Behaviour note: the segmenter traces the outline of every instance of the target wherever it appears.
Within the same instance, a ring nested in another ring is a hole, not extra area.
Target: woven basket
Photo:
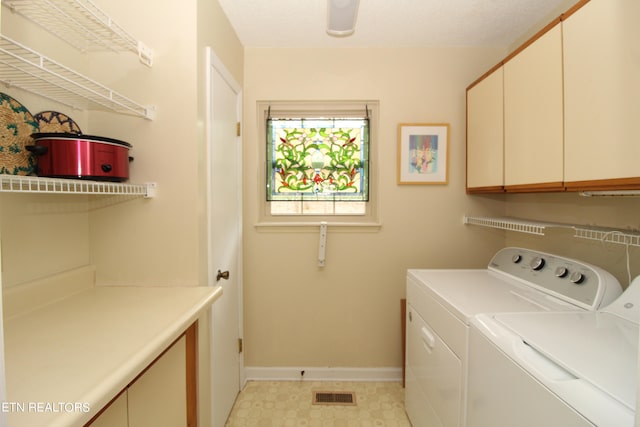
[[[0,173],[4,174],[19,175],[31,175],[35,173],[35,167],[36,163],[35,159],[30,152],[25,149],[25,145],[33,145],[31,134],[39,130],[38,125],[34,118],[24,106],[15,99],[4,93],[0,93]]]
[[[75,121],[65,114],[55,111],[43,111],[34,115],[35,120],[41,133],[62,133],[81,134],[81,129]]]

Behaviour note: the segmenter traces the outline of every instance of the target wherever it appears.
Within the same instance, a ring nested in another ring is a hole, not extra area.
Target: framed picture
[[[398,124],[398,184],[448,184],[448,157],[449,135],[449,124]]]

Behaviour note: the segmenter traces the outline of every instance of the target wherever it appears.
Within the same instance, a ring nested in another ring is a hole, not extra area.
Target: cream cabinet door
[[[571,188],[571,182],[577,181],[640,177],[640,139],[638,135],[638,124],[640,120],[640,52],[638,45],[640,38],[640,0],[591,0],[566,19],[563,23],[564,53],[565,142],[565,180]]]
[[[90,424],[91,427],[128,427],[127,398],[127,392],[126,390],[116,399],[105,409],[103,413]]]
[[[470,193],[474,189],[487,188],[501,189],[504,184],[504,161],[503,104],[503,67],[501,66],[476,84],[468,89],[467,94],[467,189]]]
[[[541,189],[561,189],[563,178],[563,103],[562,42],[561,26],[557,24],[504,64],[505,142],[505,185],[508,191],[510,186],[537,186]]]
[[[153,364],[133,383],[128,387],[128,407],[129,427],[154,427],[161,426],[182,427],[187,425],[186,367],[186,340],[184,336]]]

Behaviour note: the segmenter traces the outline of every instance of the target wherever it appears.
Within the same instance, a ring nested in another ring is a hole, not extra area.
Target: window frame
[[[259,200],[258,226],[276,226],[315,225],[328,222],[332,225],[363,226],[379,227],[378,210],[377,169],[379,114],[379,102],[375,100],[364,100],[360,101],[257,101],[257,131],[260,168],[259,175],[259,189],[257,196]],[[267,176],[267,136],[267,117],[277,118],[336,117],[344,118],[353,117],[361,117],[368,109],[369,125],[369,201],[365,202],[366,210],[363,215],[317,214],[309,214],[275,215],[271,214],[271,202],[266,200]]]

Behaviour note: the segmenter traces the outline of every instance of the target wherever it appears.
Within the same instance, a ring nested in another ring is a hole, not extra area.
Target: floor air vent
[[[356,405],[355,392],[329,392],[313,391],[313,405]]]

